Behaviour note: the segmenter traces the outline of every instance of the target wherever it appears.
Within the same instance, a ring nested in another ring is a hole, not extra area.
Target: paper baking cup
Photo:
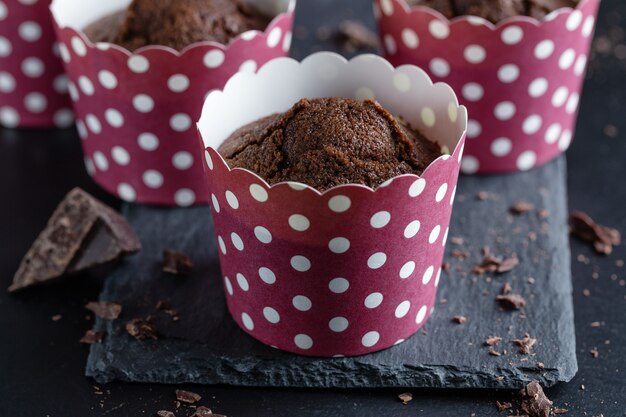
[[[103,188],[126,201],[151,204],[187,206],[207,202],[206,187],[200,162],[196,157],[198,144],[193,122],[198,119],[204,99],[211,90],[222,88],[229,77],[239,70],[252,72],[270,59],[286,55],[289,50],[295,1],[282,1],[279,13],[264,32],[251,31],[241,34],[226,46],[215,42],[196,43],[180,52],[161,46],[147,46],[132,53],[116,45],[105,43],[92,44],[80,29],[99,18],[128,6],[130,0],[54,0],[51,6],[60,43],[60,50],[70,81],[69,88],[76,112],[78,129],[82,140],[87,170]],[[264,11],[276,11],[277,2],[273,0],[249,1]]]
[[[470,117],[467,145],[461,171],[468,174],[525,171],[550,161],[568,148],[572,140],[583,78],[600,0],[581,0],[576,9],[564,8],[556,10],[540,21],[526,16],[509,18],[495,26],[482,18],[465,16],[449,20],[439,13],[427,7],[409,8],[404,0],[375,0],[374,4],[385,55],[394,65],[415,64],[425,69],[434,80],[449,83],[467,106]]]
[[[451,87],[441,83],[434,85],[423,71],[411,65],[395,69],[384,59],[373,55],[362,55],[348,62],[336,54],[318,53],[300,62],[285,58],[271,61],[256,74],[236,74],[222,91],[213,92],[206,101],[198,127],[206,149],[204,163],[220,254],[221,267],[228,306],[233,317],[246,333],[268,345],[299,354],[317,356],[358,355],[380,350],[401,342],[422,327],[433,310],[463,148],[467,118],[466,108],[459,106]],[[374,191],[362,185],[342,185],[321,193],[300,183],[283,183],[271,186],[252,172],[242,169],[230,169],[216,150],[234,130],[263,116],[287,110],[300,99],[334,96],[359,99],[374,98],[395,115],[401,115],[413,126],[452,152],[435,160],[421,176],[403,175],[389,180]]]
[[[73,116],[70,99],[67,94],[67,79],[63,73],[63,68],[56,45],[56,39],[48,8],[50,2],[46,0],[0,0],[0,126],[11,128],[22,127],[67,127],[73,124]]]

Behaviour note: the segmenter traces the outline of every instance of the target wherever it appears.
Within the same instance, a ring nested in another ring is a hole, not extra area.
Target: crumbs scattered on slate
[[[119,304],[107,301],[98,301],[96,302],[90,302],[84,306],[85,308],[91,311],[98,317],[108,320],[114,320],[118,318],[122,310],[122,306]]]
[[[512,340],[512,344],[513,343],[520,347],[519,352],[520,353],[526,355],[530,354],[532,348],[533,348],[537,341],[537,339],[533,338],[528,334],[527,334],[521,339],[516,339]]]
[[[519,215],[527,213],[533,210],[534,210],[534,205],[530,203],[524,201],[520,201],[511,206],[510,209],[509,209],[511,213]]]
[[[104,331],[88,330],[86,332],[79,341],[81,343],[86,344],[90,344],[101,343],[105,333]]]
[[[472,269],[472,273],[482,274],[488,272],[504,273],[512,270],[519,264],[519,260],[516,255],[505,259],[495,256],[491,251],[489,247],[485,246],[483,249],[483,260],[481,264],[476,266]]]
[[[153,323],[147,320],[137,318],[133,319],[126,323],[126,329],[129,334],[139,340],[153,339],[154,340],[158,339],[156,329]]]
[[[157,412],[157,416],[160,417],[176,417],[176,416],[173,412],[164,410],[161,410]]]
[[[594,359],[599,357],[600,354],[598,349],[595,347],[589,351],[591,355]]]
[[[193,404],[201,400],[202,399],[201,395],[198,394],[190,391],[182,390],[177,390],[175,391],[177,400],[184,403],[189,404]]]
[[[399,394],[398,397],[403,404],[405,405],[409,403],[409,402],[413,400],[413,395],[410,393],[401,393],[403,394]]]
[[[553,402],[548,399],[539,383],[534,381],[527,385],[523,391],[523,399],[521,405],[521,411],[531,417],[549,417],[552,407]]]
[[[512,409],[512,403],[508,402],[504,402],[496,401],[496,406],[499,412],[501,412],[507,410]]]
[[[496,300],[500,305],[502,307],[508,310],[520,310],[526,306],[526,301],[522,295],[518,294],[508,294],[504,295],[500,295],[496,296]]]
[[[60,321],[62,319],[62,315],[60,314],[56,314],[51,317],[51,320],[55,322]]]
[[[502,340],[502,338],[498,336],[488,336],[485,341],[485,345],[490,346],[495,346],[499,344]]]
[[[193,263],[190,257],[184,253],[168,249],[163,252],[162,268],[164,272],[176,275],[182,275],[187,274],[191,272],[193,268]]]
[[[342,46],[345,49],[352,52],[361,49],[377,49],[379,45],[378,36],[366,26],[360,22],[351,20],[345,20],[339,24],[336,36],[338,41]]]
[[[458,315],[453,317],[452,321],[458,324],[464,324],[467,320],[468,319],[464,316],[462,315]]]
[[[621,233],[616,229],[598,224],[586,214],[582,212],[572,212],[569,220],[570,230],[570,234],[582,240],[592,243],[592,244],[597,253],[608,255],[612,253],[613,247],[621,244]]]

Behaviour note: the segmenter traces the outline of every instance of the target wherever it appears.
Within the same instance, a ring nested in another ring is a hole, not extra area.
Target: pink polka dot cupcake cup
[[[262,67],[258,74],[242,73],[235,75],[222,90],[208,95],[198,126],[205,150],[204,164],[218,243],[222,275],[229,311],[242,330],[266,345],[298,354],[323,357],[360,355],[388,348],[407,339],[422,327],[433,311],[465,138],[467,113],[449,86],[442,83],[433,84],[424,71],[412,65],[395,69],[383,58],[365,54],[348,61],[336,54],[323,52],[312,55],[300,63],[288,58],[276,59]],[[403,175],[390,179],[375,190],[356,184],[338,186],[321,193],[304,184],[288,182],[270,186],[256,174],[240,168],[231,169],[216,150],[234,130],[261,117],[277,112],[284,112],[300,99],[321,97],[374,98],[392,113],[403,117],[426,136],[435,140],[448,152],[433,162],[422,175]]]
[[[107,191],[128,202],[172,206],[189,206],[208,202],[201,162],[197,157],[197,135],[193,121],[198,119],[206,96],[211,90],[222,88],[227,80],[239,70],[252,72],[269,60],[287,55],[291,41],[295,0],[247,0],[260,11],[275,17],[264,31],[246,31],[226,45],[215,42],[194,43],[180,52],[163,46],[147,46],[132,52],[111,43],[92,43],[81,30],[96,20],[128,6],[131,0],[53,0],[51,7],[60,44],[60,51],[69,79],[69,90],[77,116],[77,126],[82,142],[87,170],[96,182]]]
[[[70,127],[74,120],[71,104],[67,91],[67,81],[59,55],[49,10],[50,0],[0,0],[0,127],[12,128],[31,127],[37,128],[52,127]]]
[[[467,146],[462,165],[462,172],[468,174],[488,174],[525,171],[549,162],[567,149],[572,141],[582,84],[600,0],[581,0],[576,8],[562,8],[554,11],[540,21],[524,16],[509,18],[495,25],[480,17],[464,16],[449,20],[437,11],[427,7],[409,7],[404,0],[374,0],[374,7],[385,56],[393,65],[414,64],[425,69],[434,80],[449,83],[467,107],[470,116],[467,135]]]

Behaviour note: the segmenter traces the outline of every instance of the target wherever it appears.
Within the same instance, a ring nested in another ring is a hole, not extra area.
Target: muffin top
[[[460,16],[467,15],[473,15],[482,17],[494,23],[513,16],[528,16],[539,19],[559,8],[566,7],[576,7],[580,0],[407,0],[408,4],[414,6],[425,6],[430,7],[440,12],[449,19]]]
[[[147,45],[161,45],[180,50],[196,42],[207,41],[215,41],[225,44],[238,35],[249,30],[264,30],[269,22],[268,18],[261,16],[243,5],[239,0],[133,0],[127,9],[102,18],[85,28],[84,32],[92,42],[108,42],[117,44],[131,51]]]
[[[321,191],[343,184],[361,184],[375,188],[390,178],[404,174],[414,174],[421,175],[428,165],[441,155],[440,147],[426,138],[399,118],[395,118],[375,101],[361,101],[339,98],[323,98],[319,99],[302,99],[284,114],[274,114],[251,123],[235,131],[218,149],[231,168],[244,168],[256,173],[271,184],[287,181],[304,183]]]

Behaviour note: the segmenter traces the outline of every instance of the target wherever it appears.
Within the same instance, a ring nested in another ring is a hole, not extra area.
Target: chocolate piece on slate
[[[466,316],[458,315],[453,317],[452,321],[458,324],[464,324],[467,320]]]
[[[485,345],[490,346],[494,346],[499,344],[502,340],[502,338],[498,336],[488,336],[485,341]]]
[[[530,354],[531,349],[533,348],[537,341],[537,339],[533,338],[532,338],[527,334],[521,339],[516,339],[512,340],[512,342],[520,347],[519,353],[526,355]]]
[[[598,253],[608,255],[612,253],[613,247],[621,244],[621,235],[618,230],[595,223],[587,214],[580,212],[572,212],[569,220],[571,236],[572,235],[582,240],[592,243],[594,248]]]
[[[193,392],[182,390],[176,390],[176,399],[181,402],[189,404],[193,404],[201,400],[203,398],[198,394]]]
[[[126,325],[126,329],[129,334],[139,340],[154,339],[154,340],[158,339],[156,330],[154,325],[149,321],[138,318],[129,321]]]
[[[165,410],[161,410],[156,413],[158,417],[176,417],[176,416],[173,412]]]
[[[208,408],[200,405],[190,417],[220,417],[220,415],[213,414],[211,410]]]
[[[483,261],[472,269],[472,273],[482,274],[488,272],[503,273],[508,272],[515,268],[519,264],[519,260],[516,255],[505,259],[495,256],[491,251],[489,247],[483,247]]]
[[[131,227],[121,215],[79,188],[73,188],[66,196],[53,213],[46,227],[39,235],[23,259],[8,291],[12,292],[69,274],[82,271],[92,267],[107,263],[127,255],[138,252],[141,248],[140,242]]]
[[[510,310],[519,310],[524,307],[525,307],[526,303],[525,299],[521,295],[517,294],[507,294],[505,295],[500,295],[496,296],[496,299],[503,308]]]
[[[553,403],[545,395],[541,386],[538,382],[534,381],[526,385],[524,392],[525,397],[522,401],[521,406],[521,411],[531,417],[549,417],[551,409]]]
[[[91,311],[98,317],[108,320],[114,320],[118,318],[122,310],[122,306],[119,304],[107,301],[99,301],[97,302],[90,302],[84,306],[85,308]]]
[[[560,415],[568,413],[569,410],[568,409],[560,408],[555,408],[551,411],[556,415]]]
[[[402,403],[406,405],[407,404],[411,401],[413,400],[413,395],[410,393],[401,393],[403,394],[399,394],[398,397]]]
[[[105,333],[104,331],[88,330],[86,332],[80,340],[79,342],[85,344],[90,344],[101,343]]]
[[[510,209],[511,213],[519,215],[527,213],[533,210],[534,210],[534,205],[530,203],[523,201],[519,201],[513,205]]]
[[[498,410],[499,411],[501,412],[510,409],[512,409],[512,403],[508,402],[504,402],[496,401],[496,406]]]
[[[165,250],[163,253],[163,258],[162,267],[163,271],[171,274],[178,275],[183,275],[187,274],[191,272],[193,267],[193,263],[190,257],[182,252],[178,252],[173,250]]]

